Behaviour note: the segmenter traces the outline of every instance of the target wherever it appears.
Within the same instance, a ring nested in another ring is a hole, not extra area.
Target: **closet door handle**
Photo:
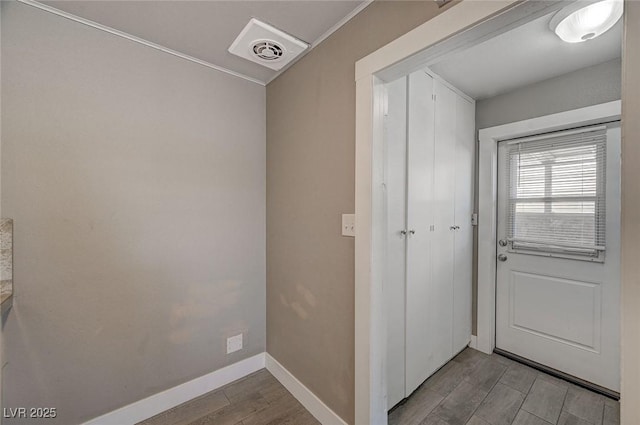
[[[411,229],[413,230],[409,230],[409,234],[414,235],[416,233],[415,230]]]
[[[401,230],[400,233],[402,236],[406,236],[407,234],[407,230]]]
[[[456,230],[456,226],[450,226],[450,230]]]

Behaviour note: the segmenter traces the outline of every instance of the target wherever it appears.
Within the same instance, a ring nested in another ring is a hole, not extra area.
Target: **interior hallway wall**
[[[640,414],[640,339],[640,260],[640,184],[638,184],[640,171],[640,49],[638,45],[640,40],[640,2],[629,0],[625,2],[625,25],[622,96],[622,215],[621,219],[622,233],[622,371],[621,388],[621,425],[637,424]]]
[[[4,371],[4,407],[56,407],[59,417],[42,423],[66,425],[77,424],[205,374],[265,350],[265,88],[17,2],[2,2],[2,214],[15,220],[15,300],[4,327],[4,348],[8,364]],[[226,337],[243,332],[245,349],[227,356]],[[32,423],[27,420],[5,420],[5,424]]]
[[[267,86],[267,351],[280,362],[332,409],[349,423],[354,422],[354,239],[341,236],[341,214],[355,212],[355,62],[375,50],[445,10],[432,1],[376,1],[275,80]]]
[[[599,64],[513,90],[507,93],[486,99],[478,100],[476,104],[476,127],[480,129],[570,110],[621,99],[621,58]]]
[[[622,75],[621,58],[609,61],[536,83],[493,97],[476,101],[476,126],[477,130],[490,127],[599,104],[621,99],[621,83]],[[474,244],[472,333],[477,336],[477,226],[474,230]],[[478,209],[478,189],[476,180],[476,212]]]

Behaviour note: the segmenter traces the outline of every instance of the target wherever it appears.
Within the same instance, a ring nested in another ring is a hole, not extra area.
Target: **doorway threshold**
[[[591,391],[595,392],[612,399],[619,401],[620,399],[620,393],[614,391],[584,380],[574,376],[525,358],[498,348],[494,348],[494,353],[510,359],[550,375],[566,381]]]

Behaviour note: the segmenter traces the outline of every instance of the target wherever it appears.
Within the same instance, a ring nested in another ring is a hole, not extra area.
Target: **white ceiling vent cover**
[[[270,25],[253,18],[252,18],[228,49],[229,52],[236,55],[277,71],[281,69],[310,46],[308,44]]]

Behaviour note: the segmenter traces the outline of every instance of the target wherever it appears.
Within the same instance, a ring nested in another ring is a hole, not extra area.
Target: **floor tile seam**
[[[516,414],[510,423],[514,423],[513,422],[517,416],[517,414],[520,410],[524,410],[522,408],[526,399],[526,395],[519,391],[518,390],[498,381],[487,394],[483,400],[478,406],[474,412],[473,411],[472,417],[475,415],[488,396],[499,383],[517,392],[522,395],[523,395],[521,402],[519,404]],[[490,422],[483,419],[485,418],[479,417],[483,420],[488,423]],[[489,424],[492,425],[494,424]]]
[[[569,387],[568,387],[565,392],[565,394],[563,400],[562,406],[560,410],[560,413],[556,422],[556,424],[559,420],[560,416],[561,416],[565,406],[569,391]],[[567,413],[569,413],[568,411]]]
[[[475,414],[482,405],[491,392],[497,385],[504,374],[508,369],[506,366],[505,369],[500,375],[497,380],[491,388],[485,395],[478,405],[473,411],[470,416],[469,419],[475,415]],[[470,384],[477,388],[480,388],[470,383],[468,384]],[[524,399],[523,402],[521,403],[524,403]]]
[[[556,425],[557,425],[557,423],[559,419],[559,415],[557,421],[556,419],[555,423],[552,423],[541,417],[532,412],[529,411],[523,407],[520,409],[523,410],[528,413],[543,421],[545,424]],[[559,413],[562,413],[562,409],[561,412]]]
[[[430,415],[434,415],[440,419],[444,421],[446,421],[446,419],[439,415],[436,411],[439,406],[461,385],[467,381],[463,378],[454,388],[452,391],[450,391],[448,395],[444,397],[443,398],[423,419],[423,421]],[[442,394],[437,393],[440,395]]]
[[[224,406],[214,411],[209,412],[203,416],[202,416],[194,421],[190,423],[195,423],[199,421],[204,418],[215,415],[217,413],[221,410],[226,407],[233,406],[233,402],[229,404]],[[242,416],[239,420],[239,422],[243,422],[244,420],[248,418],[252,415],[262,411],[263,410],[269,405],[267,403],[267,406],[265,406],[260,409],[256,409],[252,412],[248,412],[245,416]],[[237,421],[236,424],[238,423]]]
[[[158,415],[164,414],[168,414],[175,411],[183,409],[188,408],[188,405],[197,400],[203,398],[208,394],[220,391],[224,397],[227,402],[228,403],[213,411],[209,411],[189,422],[189,424],[195,423],[200,420],[213,413],[215,413],[224,408],[232,405],[231,401],[228,398],[224,391],[215,390],[208,393],[174,407]]]
[[[525,399],[528,395],[533,384],[529,387],[529,390],[525,393],[514,387],[506,383],[498,381],[500,382],[497,382],[513,390],[518,392],[523,395]]]
[[[428,416],[432,414],[436,416],[440,419],[444,420],[446,420],[436,413],[434,413],[438,407],[442,404],[449,395],[447,395],[442,398],[426,415],[421,421],[421,422],[425,420]],[[458,386],[462,384],[463,380],[452,390],[449,394],[453,393]],[[443,396],[441,394],[437,393],[435,393],[441,396]]]

